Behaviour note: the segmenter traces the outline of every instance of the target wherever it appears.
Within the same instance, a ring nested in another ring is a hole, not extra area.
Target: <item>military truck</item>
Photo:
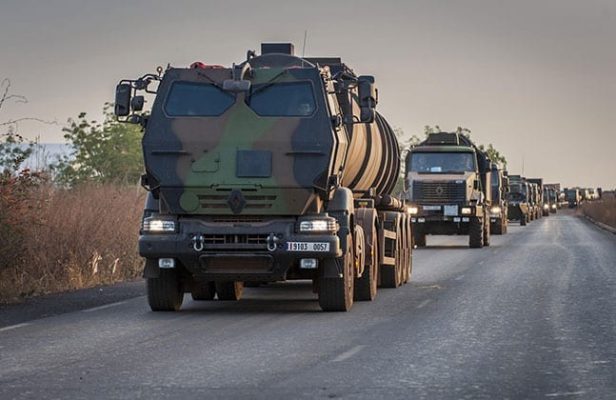
[[[491,167],[491,188],[492,200],[490,210],[490,233],[499,235],[507,233],[508,221],[508,203],[506,197],[509,190],[509,181],[507,171],[499,168],[498,164],[493,163]]]
[[[544,189],[543,184],[543,178],[527,178],[527,181],[531,183],[536,185],[535,190],[535,198],[536,214],[536,218],[540,218],[543,216],[549,215],[549,209],[546,208],[543,202],[543,193]]]
[[[552,202],[554,203],[550,207],[550,213],[554,213],[561,208],[561,202],[564,200],[561,200],[561,188],[560,183],[552,183],[550,184],[544,184],[544,189],[552,192],[549,197],[553,199]]]
[[[145,167],[142,184],[148,193],[139,240],[139,252],[144,258],[148,302],[153,311],[179,310],[186,292],[195,300],[240,300],[245,282],[252,283],[311,279],[321,308],[327,311],[348,311],[355,300],[373,300],[378,286],[396,287],[410,280],[412,255],[410,218],[404,201],[391,195],[400,169],[400,153],[393,129],[375,109],[379,96],[373,76],[359,76],[338,58],[301,58],[294,55],[292,44],[262,44],[260,56],[250,50],[244,62],[228,67],[197,62],[188,68],[172,67],[132,80],[121,80],[116,89],[115,113],[121,121],[139,123],[145,129],[142,142]],[[150,112],[144,112],[144,94],[155,96]]]
[[[479,248],[490,245],[490,208],[492,199],[491,192],[491,163],[486,153],[482,151],[467,137],[458,133],[439,132],[428,135],[425,141],[411,148],[406,159],[406,176],[405,181],[406,197],[409,204],[412,217],[413,231],[416,246],[421,247],[426,246],[426,235],[468,235],[470,248]]]
[[[508,220],[519,221],[522,226],[525,226],[529,222],[531,217],[530,194],[530,190],[528,182],[520,175],[509,175],[509,191],[506,197],[508,204]]]
[[[567,188],[569,189],[565,189],[565,193],[567,202],[569,208],[573,208],[577,207],[580,203],[580,192],[578,188]]]
[[[530,200],[530,210],[531,208],[530,217],[531,221],[541,218],[541,212],[539,203],[538,198],[538,192],[537,184],[527,181],[529,186]]]
[[[558,206],[558,189],[553,185],[549,185],[544,185],[543,198],[543,204],[544,210],[546,210],[550,213],[556,213]]]

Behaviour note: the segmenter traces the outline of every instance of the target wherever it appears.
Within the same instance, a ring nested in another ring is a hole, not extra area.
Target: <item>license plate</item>
[[[423,209],[427,211],[440,211],[441,207],[442,206],[438,205],[436,206],[423,206]]]
[[[447,216],[457,216],[458,214],[458,206],[456,205],[445,205],[444,208],[444,215]]]
[[[311,252],[329,252],[329,243],[313,242],[287,242],[287,251]]]

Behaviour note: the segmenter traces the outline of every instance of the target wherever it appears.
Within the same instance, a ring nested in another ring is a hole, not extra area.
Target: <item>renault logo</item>
[[[438,195],[442,195],[444,191],[443,187],[441,186],[437,186],[435,190],[436,194]]]

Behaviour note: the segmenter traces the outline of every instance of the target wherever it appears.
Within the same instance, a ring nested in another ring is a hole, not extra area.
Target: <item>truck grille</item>
[[[266,245],[267,243],[268,234],[224,234],[220,235],[214,234],[207,234],[203,235],[204,239],[204,243],[207,245],[215,244],[224,245],[239,245],[243,244]]]
[[[243,192],[242,193],[245,203],[241,209],[252,210],[266,210],[271,209],[277,198],[278,197],[275,195],[247,194]],[[230,209],[229,201],[229,193],[219,194],[197,195],[200,202],[200,206],[205,209]]]
[[[466,193],[465,183],[447,182],[425,182],[415,181],[413,184],[413,200],[421,203],[432,204],[455,203],[461,203],[465,201]]]

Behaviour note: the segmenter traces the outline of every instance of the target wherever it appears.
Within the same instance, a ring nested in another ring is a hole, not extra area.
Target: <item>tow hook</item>
[[[268,237],[267,238],[267,247],[268,251],[273,252],[277,249],[277,245],[280,240],[274,233],[270,233]]]
[[[193,248],[196,252],[199,252],[203,251],[204,247],[204,239],[203,235],[199,234],[194,236],[193,236],[192,240]]]

